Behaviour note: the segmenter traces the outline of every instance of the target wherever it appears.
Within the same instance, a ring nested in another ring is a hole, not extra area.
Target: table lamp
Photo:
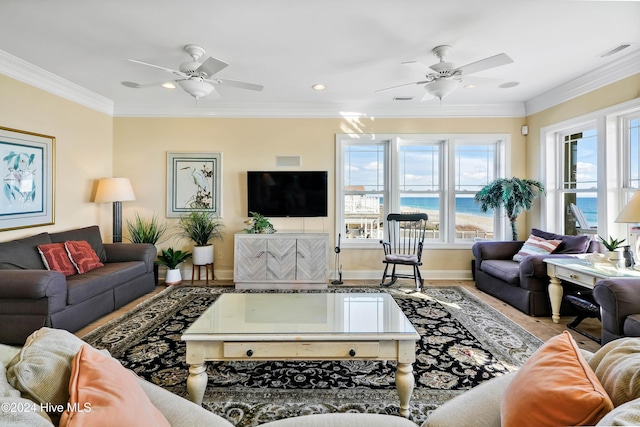
[[[94,202],[99,203],[113,202],[113,242],[118,243],[122,242],[122,201],[135,201],[135,196],[130,182],[128,178],[104,178],[99,180]]]
[[[614,222],[621,223],[640,223],[640,191],[637,191],[632,197],[627,204],[620,213]],[[640,247],[640,237],[636,239],[635,252],[636,258],[640,257],[640,255],[638,251]]]

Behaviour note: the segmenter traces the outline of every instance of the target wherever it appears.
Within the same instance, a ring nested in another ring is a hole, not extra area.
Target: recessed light
[[[477,86],[472,84],[468,84],[464,85],[464,88],[467,89],[472,89],[477,88]]]
[[[162,87],[169,89],[175,89],[176,87],[174,83],[172,82],[166,82],[162,84]]]
[[[506,82],[502,84],[499,85],[500,88],[509,88],[517,86],[521,83],[513,81],[511,82]]]
[[[322,84],[315,84],[311,86],[313,90],[321,91],[326,89],[326,86]]]

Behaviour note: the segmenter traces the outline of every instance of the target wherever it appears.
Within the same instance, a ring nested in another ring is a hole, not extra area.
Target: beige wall
[[[161,218],[165,215],[166,181],[166,151],[210,151],[223,153],[223,220],[226,226],[226,235],[222,242],[216,242],[216,275],[231,278],[233,265],[233,234],[245,228],[243,221],[247,219],[246,192],[246,170],[275,169],[276,155],[301,155],[301,170],[327,170],[329,174],[329,218],[273,218],[274,226],[281,231],[323,231],[328,233],[334,246],[335,210],[334,195],[335,159],[335,134],[341,133],[381,134],[388,133],[507,133],[512,135],[513,171],[525,170],[524,137],[519,134],[524,118],[477,119],[360,119],[356,121],[344,119],[243,119],[201,118],[115,118],[114,123],[114,174],[131,178],[137,197],[137,201],[125,203],[124,218],[131,218],[136,211],[149,216],[156,212]],[[429,251],[425,252],[425,270],[436,270],[439,278],[451,271],[458,278],[463,270],[469,275],[471,252],[467,249]],[[361,278],[367,272],[381,273],[381,248],[373,250],[343,250],[341,260],[345,272],[358,270]],[[158,246],[165,247],[172,245],[186,249],[192,244],[188,241],[174,239]],[[175,230],[176,220],[170,219],[170,227]],[[328,268],[333,268],[333,258]]]
[[[55,192],[55,225],[0,232],[0,242],[47,231],[60,231],[82,226],[99,224],[104,233],[110,234],[111,224],[111,206],[92,204],[91,198],[97,178],[111,176],[113,149],[112,117],[95,111],[10,78],[0,75],[0,126],[52,136],[56,137]]]

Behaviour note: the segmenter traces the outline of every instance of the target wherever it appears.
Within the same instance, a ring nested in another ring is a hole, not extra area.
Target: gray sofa
[[[551,309],[548,291],[549,277],[543,259],[551,257],[567,257],[572,255],[590,252],[602,252],[603,248],[600,243],[592,240],[590,236],[573,236],[553,234],[533,228],[531,234],[549,240],[563,240],[552,254],[544,255],[532,255],[524,257],[520,262],[513,260],[513,256],[519,252],[525,241],[484,241],[475,243],[471,249],[475,258],[474,276],[476,287],[481,290],[513,306],[526,314],[533,316],[551,316]],[[565,311],[563,306],[560,311]],[[566,283],[565,286],[572,287]]]
[[[155,281],[153,271],[156,249],[152,244],[103,244],[98,225],[54,233],[43,233],[17,240],[0,243],[0,325],[0,343],[11,344],[23,344],[28,335],[43,326],[71,331],[75,331],[137,298],[155,289]],[[90,244],[104,266],[84,273],[66,276],[59,272],[47,270],[37,249],[38,245],[64,242],[71,240],[83,240]]]
[[[640,280],[633,278],[620,278],[618,279],[606,279],[598,281],[594,288],[593,295],[595,300],[600,306],[602,329],[602,344],[624,337],[640,337]]]

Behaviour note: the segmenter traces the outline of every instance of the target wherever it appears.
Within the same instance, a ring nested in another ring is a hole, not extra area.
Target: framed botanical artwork
[[[201,210],[214,213],[221,217],[222,213],[221,205],[222,173],[222,153],[216,152],[167,152],[167,217],[179,217],[183,214],[193,210]]]
[[[3,190],[0,196],[0,231],[54,224],[55,137],[2,127],[0,127],[0,175],[3,181]]]

